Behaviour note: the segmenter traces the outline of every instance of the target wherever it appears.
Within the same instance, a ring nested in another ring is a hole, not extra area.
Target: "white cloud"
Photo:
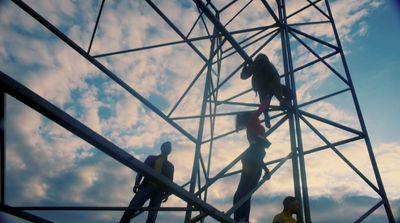
[[[0,17],[2,30],[0,43],[1,67],[5,67],[11,58],[15,57],[17,61],[13,65],[39,66],[40,70],[32,69],[28,74],[15,77],[49,100],[64,108],[70,103],[82,108],[69,107],[66,111],[93,129],[136,156],[143,160],[148,153],[158,153],[159,142],[166,139],[173,141],[174,149],[171,159],[176,169],[175,182],[183,183],[189,179],[193,162],[194,145],[118,86],[102,79],[104,75],[67,47],[47,36],[36,36],[31,33],[42,29],[25,15],[15,14],[3,9]],[[15,137],[20,141],[8,141],[8,147],[12,152],[7,153],[8,171],[23,174],[28,168],[37,168],[35,177],[28,178],[22,194],[15,197],[21,203],[30,196],[38,202],[50,195],[51,186],[62,184],[67,179],[72,178],[71,184],[65,184],[65,194],[51,197],[60,202],[72,202],[78,204],[98,204],[99,199],[106,205],[126,205],[132,196],[131,189],[134,175],[129,169],[98,157],[98,153],[85,143],[54,124],[50,124],[42,117],[19,105],[10,109],[8,126],[14,129]],[[141,52],[98,59],[148,99],[153,92],[163,96],[169,104],[168,111],[204,63],[186,44]],[[163,20],[146,5],[138,2],[106,2],[100,25],[92,50],[93,54],[102,53],[179,39]],[[306,158],[310,192],[312,196],[329,196],[340,198],[350,193],[371,195],[371,191],[362,181],[356,185],[349,185],[348,181],[353,181],[355,175],[329,151],[315,158],[312,154]],[[89,3],[75,5],[64,2],[42,2],[34,6],[59,27],[63,27],[71,38],[86,49],[93,28],[96,12]],[[366,35],[368,30],[364,20],[370,13],[369,5],[373,8],[380,6],[381,1],[360,1],[335,1],[332,6],[340,35],[348,42],[355,35]],[[211,175],[216,173],[247,147],[245,135],[241,132],[215,142],[214,147]],[[394,165],[399,144],[395,143],[379,145],[375,151],[389,196],[396,198],[400,197],[396,180],[398,176]],[[287,163],[257,192],[257,196],[275,196],[292,193],[291,162]],[[299,100],[309,100],[315,96],[311,91],[327,81],[327,68],[322,65],[312,66],[309,73],[301,73],[299,80],[305,83],[297,86]],[[238,182],[236,175],[218,183],[209,192],[211,203],[227,211]],[[196,18],[196,10],[176,7],[177,2],[163,1],[159,6],[174,20],[182,31],[189,31],[191,21]],[[231,31],[250,25],[255,26],[271,23],[270,17],[265,21],[256,19],[265,17],[265,9],[255,2],[236,21],[228,26]],[[286,124],[269,137],[273,145],[267,152],[266,162],[286,155],[290,149]],[[202,78],[173,115],[184,115],[199,114],[204,82]],[[347,124],[354,124],[354,117],[331,103],[323,102],[308,110]],[[220,92],[220,98],[226,98],[248,88],[250,84],[235,77]],[[268,55],[282,73],[280,55],[280,42],[278,37],[262,51]],[[344,150],[354,151],[345,154],[357,161],[359,169],[368,169],[370,165],[360,152],[362,147],[358,145]],[[234,116],[218,118],[216,130],[216,135],[234,129]],[[234,56],[224,61],[222,72],[225,76],[242,62],[240,57]],[[298,64],[302,64],[313,58],[305,49],[294,49]],[[330,26],[313,27],[312,34],[331,37]],[[196,137],[198,120],[179,123]],[[311,131],[304,131],[303,137],[310,147],[319,145]],[[278,211],[275,205],[254,208],[253,219],[261,219],[260,210]],[[89,13],[81,19],[85,25],[65,22],[83,11]],[[222,15],[225,21],[234,14],[240,7],[236,5]],[[257,102],[258,98],[251,92],[241,99],[247,102]],[[106,118],[99,115],[100,106],[109,109],[111,115]],[[180,199],[173,197],[166,205],[185,205]],[[328,138],[333,141],[343,138],[346,134],[336,132]],[[333,133],[334,128],[315,124],[322,132]],[[26,35],[17,32],[14,27],[22,22],[21,27],[30,32]],[[314,9],[304,13],[310,18],[316,18],[318,12]],[[218,112],[235,111],[237,107],[219,107]],[[88,79],[101,79],[102,87],[89,83]],[[200,44],[207,57],[208,40]],[[208,155],[206,143],[202,150],[204,158]],[[75,90],[81,91],[77,99],[71,94]],[[353,28],[358,22],[361,26],[357,34]],[[297,0],[289,9],[299,8]],[[256,47],[249,47],[246,52],[253,52]],[[202,34],[198,28],[193,36]],[[10,104],[15,106],[16,102],[11,99]],[[22,19],[11,19],[14,15]],[[209,128],[204,134],[209,136]],[[112,215],[104,215],[105,220]],[[99,196],[91,197],[94,192]],[[22,181],[12,181],[16,184]]]

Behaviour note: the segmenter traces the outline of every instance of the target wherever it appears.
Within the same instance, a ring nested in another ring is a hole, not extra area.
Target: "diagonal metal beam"
[[[264,176],[259,182],[255,188],[254,188],[250,191],[244,196],[231,208],[225,213],[229,216],[235,211],[255,193],[269,178]],[[286,161],[292,157],[292,152],[291,152],[283,159],[270,171],[270,175],[272,176]]]
[[[183,189],[169,179],[134,157],[105,138],[89,128],[68,114],[16,81],[0,71],[0,87],[7,93],[58,124],[82,139],[120,163],[137,172],[141,172],[153,180],[169,189],[172,193],[203,211],[208,213],[217,220],[224,222],[233,222],[230,218],[212,206],[197,198],[187,191]]]
[[[215,91],[219,90],[222,86],[228,82],[243,66],[246,62],[244,62],[241,64],[235,69],[222,81],[221,82],[214,90]],[[271,41],[279,34],[279,31],[276,31],[271,37],[252,54],[251,57],[255,56],[258,53]]]
[[[349,84],[347,80],[335,69],[327,62],[323,59],[322,60],[321,56],[317,53],[302,40],[294,33],[292,32],[290,32],[293,37],[299,42],[310,52],[316,57],[330,69],[333,73],[347,85],[349,86]]]
[[[5,104],[5,100],[6,100],[4,91],[1,90],[0,93],[0,144],[0,188],[0,206],[4,205],[5,203],[5,167],[6,167],[5,163],[6,159],[5,148],[5,108],[6,108]]]
[[[332,145],[337,146],[338,146],[349,143],[349,142],[353,142],[364,138],[360,136],[358,136],[332,143]],[[323,146],[304,151],[304,155],[312,154],[313,153],[328,149],[330,149],[330,147],[326,145]],[[238,171],[234,171],[224,174],[221,178],[229,177],[230,176],[241,173],[243,171],[241,170],[236,170]],[[284,158],[277,158],[279,159],[272,160],[264,163],[266,166],[281,162]],[[298,156],[298,155],[299,154],[295,155]]]
[[[330,57],[334,56],[339,53],[339,51],[335,51],[333,52],[332,52],[324,56],[319,59],[318,58],[308,63],[302,65],[294,69],[293,72],[297,72],[308,67],[313,65],[321,61],[321,59],[326,59]]]
[[[249,2],[245,4],[244,7],[241,8],[230,20],[226,23],[225,23],[224,27],[227,27],[235,18],[249,6],[254,0],[249,0],[251,1],[247,1]]]
[[[304,118],[302,114],[300,113],[299,117],[317,136],[335,152],[345,163],[371,187],[375,192],[381,196],[383,196],[382,195],[379,189],[357,168],[338,150],[337,150],[335,146],[332,145],[327,138],[320,133],[318,129],[313,126],[308,120]]]
[[[10,214],[25,220],[35,223],[51,223],[53,222],[46,219],[40,217],[25,211],[14,208],[12,206],[4,205],[2,206],[0,206],[0,211]]]
[[[199,160],[202,161],[201,149],[202,145],[204,125],[206,116],[204,117],[206,113],[209,91],[211,91],[212,75],[212,63],[210,63],[213,59],[216,54],[216,50],[215,48],[216,42],[216,38],[211,39],[211,43],[208,62],[209,61],[205,80],[205,84],[203,93],[203,97],[200,115],[199,125],[197,139],[195,148],[195,152],[192,171],[191,178],[191,182],[189,190],[190,193],[194,193],[196,185],[196,173],[198,177],[197,182],[199,187],[201,186],[200,177],[200,172],[197,173],[197,170],[199,170]],[[191,218],[192,212],[190,211],[186,211],[185,218],[185,222],[189,222]],[[213,34],[218,33],[215,25],[213,29]],[[188,202],[187,206],[189,207],[192,205]],[[205,171],[204,165],[202,165],[203,169]],[[206,177],[206,171],[205,174]]]
[[[103,8],[105,0],[102,0],[100,8],[98,14],[95,25],[91,38],[87,53],[90,54],[90,52],[92,45],[96,32],[100,18],[100,17],[102,13]]]
[[[364,134],[360,131],[349,127],[333,121],[326,119],[314,114],[301,110],[298,111],[303,115],[306,116],[315,120],[317,120],[326,124],[328,124],[337,128],[339,128],[346,131],[353,133],[357,135],[363,136]]]
[[[312,0],[306,0],[311,4],[312,4],[315,9],[316,9],[328,19],[330,19],[330,17],[322,10],[320,10],[322,9],[318,7],[315,2],[310,1]]]
[[[372,207],[358,219],[355,221],[353,222],[357,223],[361,223],[364,220],[377,209],[383,204],[384,204],[384,201],[382,200],[380,201]]]
[[[198,191],[194,194],[196,195],[200,194],[208,188],[214,183],[221,178],[225,176],[226,172],[227,172],[238,162],[239,162],[242,157],[245,153],[245,151],[244,151],[237,157],[232,161],[224,168],[213,177]],[[287,120],[287,115],[280,120],[266,132],[265,136],[267,137],[269,135],[277,129]]]
[[[240,46],[233,37],[229,33],[226,29],[220,22],[216,17],[206,6],[201,0],[193,0],[195,3],[209,19],[215,26],[218,30],[218,31],[222,33],[225,37],[236,50],[239,54],[246,62],[250,62],[252,60],[251,59],[247,54]]]
[[[323,0],[317,0],[309,4],[294,12],[286,17],[287,20],[292,17],[308,8],[312,6],[313,6],[313,4],[317,3]]]
[[[251,88],[249,89],[248,89],[242,92],[228,98],[221,101],[222,103],[224,102],[228,102],[232,100],[248,93],[253,91],[253,89]]]
[[[276,24],[281,24],[281,22],[271,7],[266,0],[261,0],[261,1],[263,4],[267,9],[270,14],[273,18],[275,20]]]
[[[365,141],[373,170],[374,170],[375,177],[383,200],[384,200],[384,204],[389,223],[395,222],[394,216],[386,193],[376,160],[375,155],[373,151],[371,142],[369,138],[368,133],[361,110],[357,96],[355,90],[347,63],[341,43],[339,36],[331,10],[329,1],[325,0],[325,4],[330,18],[332,27],[338,48],[340,49],[340,53],[347,78],[351,87],[351,91],[356,110],[359,118],[360,125],[365,136]]]
[[[168,25],[184,40],[185,40],[190,47],[201,57],[203,61],[207,61],[207,58],[192,44],[194,43],[189,42],[184,34],[174,25],[172,21],[170,21],[168,17],[150,0],[146,0],[147,3],[155,10],[157,14],[159,14]]]
[[[254,188],[242,197],[233,207],[229,209],[226,213],[228,216],[232,215],[234,211],[235,211],[241,206],[268,180],[269,180],[269,178],[265,176],[258,182],[258,183],[255,188]],[[270,173],[271,178],[272,176],[286,161],[292,157],[292,153],[289,153],[286,157],[281,160],[280,161],[270,172]],[[200,221],[208,215],[207,213],[200,213],[199,215],[193,218],[190,222],[192,223]]]
[[[198,37],[188,38],[185,40],[181,40],[164,43],[156,44],[152,45],[144,46],[137,48],[130,49],[111,52],[94,55],[92,56],[95,58],[103,57],[121,54],[139,51],[144,50],[173,45],[185,43],[198,41],[205,40],[215,37],[220,37],[223,35],[219,33],[218,34],[212,35],[200,36]],[[270,26],[264,26],[246,29],[236,30],[230,32],[231,35],[234,35],[248,32],[259,31],[263,31],[272,28],[276,27],[276,25],[272,25]]]
[[[319,43],[326,46],[338,51],[339,51],[339,48],[336,46],[325,41],[313,36],[303,32],[299,30],[292,27],[289,27],[289,31],[299,34],[306,37]]]
[[[21,0],[13,0],[13,2],[30,15],[68,45],[96,67],[103,72],[112,79],[116,83],[149,108],[168,123],[176,129],[193,142],[196,142],[196,139],[188,132],[168,117],[159,109],[121,79],[102,64],[91,56],[83,49],[54,26],[24,2]]]
[[[217,136],[212,137],[209,139],[203,141],[203,144],[206,143],[210,142],[212,140],[216,140],[229,135],[233,134],[237,132],[236,130],[232,130],[228,132],[226,132]],[[281,116],[285,115],[287,113],[281,112],[283,113],[279,113],[270,117],[271,121],[272,120]],[[269,129],[266,134],[267,136],[268,131],[272,129]],[[264,120],[259,121],[262,123]],[[239,131],[241,131],[240,129]]]
[[[219,10],[219,13],[223,12],[225,10],[238,1],[239,0],[233,0]]]
[[[249,36],[238,42],[239,46],[240,45],[254,38],[260,34],[266,31],[267,30],[269,29],[263,29],[265,30],[260,30],[257,32]],[[222,51],[222,54],[224,54],[228,52],[233,49],[235,49],[232,46],[230,47],[229,48]],[[273,32],[276,30],[272,31]],[[217,60],[220,61],[222,60]],[[254,43],[253,41],[252,43]]]
[[[170,111],[167,116],[170,117],[175,110],[187,94],[196,82],[206,68],[207,68],[208,64],[207,62],[206,64],[204,64],[200,71],[198,73],[180,97]]]
[[[276,29],[272,31],[263,35],[252,41],[240,47],[243,49],[245,49],[251,46],[255,43],[259,41],[264,39],[272,34],[272,35],[268,41],[268,42],[274,38],[274,35],[276,35],[278,30],[279,29]],[[222,57],[218,62],[219,62],[237,53],[237,51],[233,51],[235,52],[230,52],[230,53]],[[263,45],[265,46],[265,42]]]

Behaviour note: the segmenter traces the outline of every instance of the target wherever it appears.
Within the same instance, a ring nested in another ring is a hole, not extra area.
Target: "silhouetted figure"
[[[135,184],[132,191],[136,194],[132,199],[128,207],[142,207],[145,202],[150,199],[149,207],[155,208],[159,208],[162,202],[166,202],[170,194],[167,188],[164,187],[153,181],[147,177],[143,177],[143,173],[138,172],[136,177]],[[144,163],[153,168],[158,172],[172,180],[173,180],[174,168],[173,164],[168,161],[167,158],[171,151],[171,142],[166,142],[161,145],[161,154],[156,156],[152,155],[147,157]],[[136,212],[135,210],[131,210],[127,209],[124,213],[119,223],[128,223]],[[148,214],[147,223],[155,223],[158,211],[149,211]]]
[[[269,174],[268,168],[264,165],[263,160],[266,154],[265,149],[269,147],[271,143],[264,137],[265,129],[260,123],[259,117],[268,104],[265,100],[260,106],[257,111],[240,113],[236,118],[236,130],[246,127],[247,138],[250,145],[241,159],[242,165],[242,171],[239,184],[233,200],[234,205],[249,192],[256,187],[257,183],[258,183],[262,173],[262,169],[264,169],[266,175]],[[234,220],[241,222],[248,222],[250,213],[251,203],[251,196],[247,201],[234,212]]]
[[[259,53],[255,59],[255,60],[244,66],[241,73],[241,79],[247,79],[252,75],[252,87],[255,92],[259,94],[260,102],[266,101],[267,105],[265,111],[264,109],[265,124],[267,128],[271,127],[268,111],[272,97],[275,96],[280,102],[282,108],[283,102],[283,97],[289,95],[289,93],[285,86],[280,84],[280,77],[274,65],[269,61],[268,57],[265,54]]]
[[[297,214],[300,208],[299,202],[298,201],[295,197],[289,196],[283,200],[283,207],[284,207],[283,211],[274,217],[272,223],[297,223],[297,221],[291,216],[294,214],[298,215]]]

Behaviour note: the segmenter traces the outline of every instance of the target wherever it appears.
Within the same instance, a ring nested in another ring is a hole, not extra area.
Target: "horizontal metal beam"
[[[230,135],[237,132],[236,130],[231,130],[233,131],[226,132],[220,135],[213,137],[212,137],[209,139],[205,140],[201,143],[204,143],[202,144],[210,142],[212,140],[216,140],[220,138],[224,137],[228,135]],[[285,115],[287,113],[281,112],[283,113],[279,113],[270,117],[270,120],[272,120],[281,116]],[[260,123],[261,123],[265,120],[261,120]],[[245,129],[241,129],[239,131],[243,130]],[[270,131],[272,129],[271,127]],[[268,132],[267,130],[267,132],[266,135]]]
[[[363,132],[360,131],[349,127],[333,121],[323,118],[314,114],[312,114],[308,112],[301,110],[298,111],[303,115],[313,119],[330,125],[355,134],[358,135],[362,136],[364,135]]]
[[[340,94],[351,90],[350,88],[347,88],[342,90],[323,96],[303,103],[299,105],[298,104],[298,108],[300,108],[308,105],[313,104],[318,102]]]
[[[122,211],[126,210],[145,211],[168,211],[166,212],[173,211],[185,211],[189,209],[185,207],[125,207],[127,206],[122,207],[100,206],[22,206],[20,207],[12,207],[16,210],[29,211]],[[188,208],[193,211],[195,211],[199,209],[193,208]]]
[[[310,22],[296,23],[288,24],[288,26],[301,26],[310,25],[314,25],[323,24],[330,23],[330,20],[325,20],[327,21],[318,21]]]
[[[129,53],[144,50],[151,49],[155,48],[168,46],[190,42],[200,41],[223,36],[222,34],[216,34],[214,35],[210,35],[202,36],[198,37],[188,38],[185,40],[179,40],[165,43],[161,43],[152,45],[144,46],[136,48],[124,50],[115,51],[106,53],[96,54],[98,55],[93,55],[93,58],[97,58],[116,55],[121,54]],[[273,25],[269,26],[264,26],[246,29],[231,31],[230,34],[232,35],[256,31],[264,31],[270,28],[277,27]]]
[[[175,120],[179,120],[192,119],[196,119],[204,117],[210,117],[225,116],[229,116],[236,115],[240,113],[243,113],[243,111],[239,111],[237,112],[233,112],[221,113],[211,114],[207,114],[203,116],[200,115],[186,116],[173,117],[170,119]]]
[[[244,91],[228,98],[226,99],[221,100],[222,104],[224,102],[226,102],[230,101],[236,98],[251,92],[254,90],[251,88],[249,89]]]
[[[137,172],[140,172],[149,177],[154,181],[164,186],[169,189],[169,191],[187,202],[197,207],[202,211],[209,213],[214,219],[224,222],[233,222],[230,218],[210,205],[199,199],[176,184],[169,179],[134,157],[105,138],[89,128],[68,114],[41,97],[7,75],[0,71],[0,87],[7,93],[58,124],[95,147],[122,164]]]

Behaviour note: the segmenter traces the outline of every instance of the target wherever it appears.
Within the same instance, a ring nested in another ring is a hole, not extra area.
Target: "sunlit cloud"
[[[11,3],[3,3],[0,15],[0,64],[2,71],[12,76],[95,131],[103,135],[117,145],[142,160],[149,154],[158,154],[161,141],[170,140],[173,144],[173,152],[170,158],[175,165],[175,183],[182,184],[189,180],[193,163],[195,145],[170,126],[106,76]],[[86,143],[14,99],[7,97],[7,181],[8,203],[15,205],[62,205],[66,204],[83,205],[126,206],[133,194],[132,187],[135,173],[106,157]],[[165,113],[169,112],[205,63],[186,43],[149,50],[98,58],[98,60]],[[106,2],[100,24],[92,46],[91,54],[95,55],[178,40],[179,36],[143,1]],[[315,203],[333,204],[330,213],[345,212],[344,217],[355,217],[346,211],[352,204],[347,195],[366,196],[376,200],[377,195],[342,162],[329,148],[324,152],[307,155],[306,161],[310,195]],[[100,4],[96,1],[43,1],[39,3],[28,1],[38,12],[64,32],[84,49],[88,48],[91,34]],[[364,20],[384,3],[374,0],[357,1],[333,1],[331,5],[340,36],[344,42],[350,42],[355,37],[368,35],[368,24]],[[268,221],[270,216],[279,211],[281,199],[288,194],[293,194],[292,162],[288,162],[256,193],[252,217],[255,222]],[[304,102],[320,96],[317,89],[325,86],[334,76],[325,65],[320,63],[296,74],[298,100]],[[210,174],[216,174],[248,146],[244,131],[214,141]],[[398,199],[400,195],[396,180],[397,174],[392,165],[398,158],[399,142],[389,142],[374,148],[390,199]],[[198,14],[193,2],[185,3],[178,1],[159,1],[157,5],[186,35]],[[239,17],[227,26],[229,31],[272,24],[273,20],[259,2],[253,2]],[[359,129],[357,120],[354,114],[330,101],[326,101],[304,108],[307,111]],[[225,179],[212,186],[209,192],[209,202],[222,210],[229,210],[238,181],[237,175]],[[200,114],[201,102],[204,92],[205,70],[196,84],[177,108],[172,117]],[[264,161],[285,157],[290,151],[288,125],[285,124],[268,138],[273,143]],[[375,183],[364,144],[355,143],[340,150],[356,164]],[[219,99],[225,99],[249,88],[251,84],[234,76],[220,91]],[[266,53],[283,74],[279,35],[260,52]],[[316,58],[303,47],[294,42],[293,55],[295,65],[301,65]],[[300,30],[330,41],[334,38],[329,24]],[[302,123],[304,146],[308,149],[324,145],[322,141]],[[234,129],[234,116],[217,117],[215,136]],[[323,133],[336,133],[326,136],[333,142],[344,139],[349,135],[324,124],[312,122]],[[237,54],[224,60],[221,72],[223,79],[243,61]],[[315,8],[294,17],[291,23],[324,19]],[[117,220],[120,213],[103,213],[96,216],[76,217],[94,222],[108,222]],[[188,121],[176,121],[191,134],[197,137],[198,118]],[[226,22],[244,5],[243,1],[221,14],[221,21]],[[237,100],[256,104],[259,98],[252,92]],[[249,108],[221,105],[216,112],[230,112]],[[207,58],[210,41],[194,43]],[[292,1],[288,3],[288,12],[292,12],[308,2]],[[173,196],[164,206],[185,206],[184,202]],[[198,25],[190,36],[207,35],[203,25]],[[182,219],[180,215],[162,213],[162,219]],[[332,222],[331,217],[320,213],[316,213],[316,218]],[[320,54],[329,53],[328,49],[313,45]],[[249,54],[254,52],[261,42],[246,49]],[[361,213],[371,207],[363,204],[356,213]],[[206,143],[202,150],[202,155],[206,160],[208,153]],[[211,134],[207,127],[203,136],[207,139]],[[329,60],[334,64],[339,62],[339,56]],[[357,184],[348,184],[357,177]],[[233,170],[240,169],[240,162]],[[223,49],[231,47],[227,42]]]

